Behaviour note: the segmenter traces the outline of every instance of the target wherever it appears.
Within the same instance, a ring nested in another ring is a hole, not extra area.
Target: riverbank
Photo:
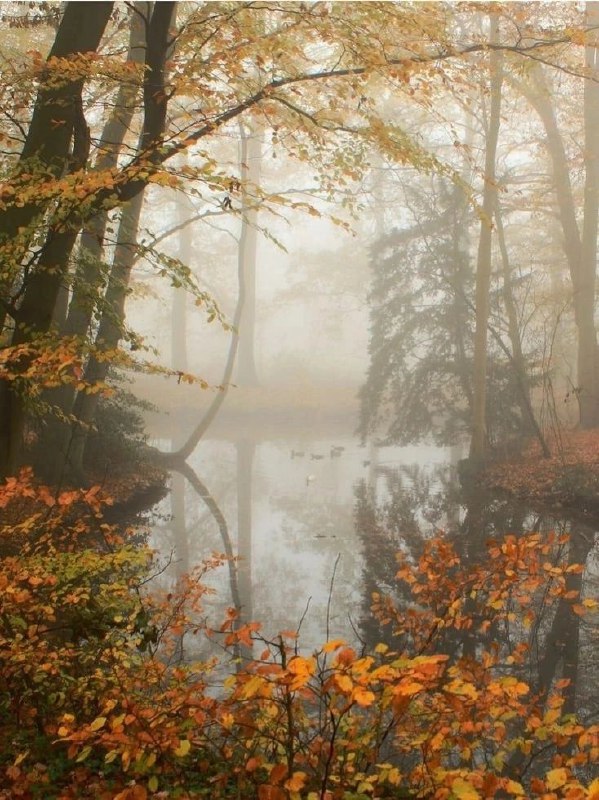
[[[550,442],[551,458],[544,457],[537,441],[528,444],[519,456],[493,464],[486,468],[479,479],[480,485],[489,491],[505,493],[533,506],[567,510],[588,515],[599,515],[599,430],[574,430],[564,431]]]

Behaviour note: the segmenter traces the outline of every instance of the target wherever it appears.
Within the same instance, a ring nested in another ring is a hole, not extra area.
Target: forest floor
[[[599,515],[599,429],[563,431],[549,443],[551,458],[544,457],[537,441],[529,443],[519,456],[492,464],[484,472],[478,481],[488,490],[508,494],[535,506],[570,509],[587,514]]]

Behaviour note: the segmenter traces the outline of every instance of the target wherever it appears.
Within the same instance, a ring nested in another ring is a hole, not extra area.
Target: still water
[[[195,486],[182,474],[172,473],[170,494],[155,508],[151,544],[165,558],[173,560],[162,579],[173,580],[213,552],[234,552],[239,559],[234,576],[226,568],[214,581],[221,605],[240,605],[245,619],[260,620],[269,635],[301,626],[301,645],[309,649],[323,643],[328,633],[353,640],[363,607],[363,547],[355,522],[356,489],[361,485],[369,486],[370,496],[385,499],[389,475],[406,467],[432,477],[431,493],[442,489],[435,470],[448,467],[459,451],[428,446],[397,448],[364,448],[353,438],[289,439],[265,441],[212,439],[201,442],[188,463],[203,487]],[[434,523],[422,521],[427,534],[444,523],[441,519]],[[411,480],[407,472],[403,478],[409,492]]]
[[[156,580],[167,587],[213,552],[236,556],[237,561],[217,570],[208,580],[216,592],[207,598],[207,615],[212,622],[222,620],[226,607],[238,608],[242,621],[260,620],[265,638],[273,638],[282,630],[299,631],[299,648],[307,653],[331,638],[372,645],[380,635],[369,614],[371,591],[393,589],[397,550],[415,559],[424,541],[443,529],[457,541],[462,557],[476,562],[486,558],[486,540],[512,531],[569,532],[572,541],[555,557],[585,566],[581,575],[571,575],[571,589],[580,599],[597,595],[599,565],[596,530],[592,522],[558,518],[458,488],[457,463],[464,454],[461,448],[415,447],[363,447],[352,436],[315,434],[314,438],[292,432],[285,437],[249,437],[245,431],[243,437],[203,439],[182,472],[172,472],[170,494],[153,509],[150,542],[165,567]],[[573,681],[573,699],[586,715],[599,713],[597,685],[597,618],[573,615],[570,602],[542,605],[533,625],[525,629],[515,620],[505,637],[525,639],[532,655],[525,678],[538,687],[562,675]],[[158,441],[160,449],[171,450],[169,441]],[[186,644],[188,657],[194,657],[193,644]]]

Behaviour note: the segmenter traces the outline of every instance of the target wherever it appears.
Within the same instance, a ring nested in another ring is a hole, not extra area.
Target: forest
[[[599,2],[249,0],[21,2],[4,1],[0,15],[0,800],[199,798],[249,800],[487,800],[505,798],[599,800],[599,599],[599,352],[596,290],[599,223]]]

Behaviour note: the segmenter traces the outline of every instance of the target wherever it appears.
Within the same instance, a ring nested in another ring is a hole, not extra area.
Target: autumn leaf
[[[335,662],[336,666],[350,666],[356,659],[356,653],[354,649],[350,647],[347,647],[340,650],[336,657]]]
[[[262,785],[258,787],[258,800],[287,800],[287,795],[284,789],[278,786],[266,785]]]
[[[174,751],[176,756],[181,757],[186,756],[189,752],[191,748],[191,742],[187,739],[180,739],[178,747]]]
[[[323,646],[322,651],[324,653],[328,653],[340,648],[346,644],[345,640],[341,639],[336,639],[328,642]]]
[[[558,768],[549,771],[546,775],[546,782],[549,789],[554,790],[564,785],[568,779],[568,771],[563,768]]]
[[[589,787],[588,800],[599,800],[599,777],[593,781]]]
[[[336,687],[340,691],[347,694],[351,692],[353,688],[353,682],[349,676],[344,674],[335,674],[333,679]]]
[[[393,690],[395,695],[408,697],[419,693],[424,690],[424,685],[411,679],[403,679]]]
[[[457,800],[480,800],[481,797],[474,787],[462,778],[458,778],[452,782],[452,792],[456,799]]]
[[[305,784],[307,777],[306,772],[298,771],[293,773],[292,777],[285,781],[284,786],[288,791],[293,792],[297,792],[301,790]]]
[[[375,695],[371,690],[367,690],[360,686],[356,686],[353,690],[352,695],[352,699],[359,705],[363,707],[367,707],[373,704],[375,700]]]
[[[287,766],[283,764],[277,764],[272,767],[270,772],[269,779],[272,784],[278,784],[287,776],[288,772]]]

